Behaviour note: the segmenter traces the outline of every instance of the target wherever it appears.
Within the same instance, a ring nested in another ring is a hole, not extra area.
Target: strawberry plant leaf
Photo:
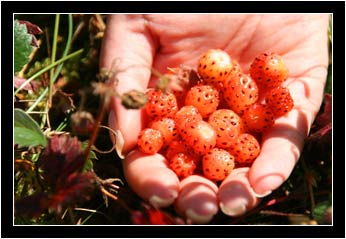
[[[95,174],[91,172],[84,173],[73,173],[68,176],[65,181],[65,184],[60,188],[50,197],[51,201],[49,207],[50,208],[58,212],[60,208],[66,206],[72,206],[78,202],[89,200],[91,196],[91,192],[95,189]]]
[[[28,63],[30,59],[29,57],[33,49],[32,45],[31,45],[33,37],[30,33],[29,35],[27,28],[25,24],[20,24],[20,22],[16,20],[14,22],[14,71],[15,73],[19,71],[23,68],[24,65]]]
[[[50,138],[47,145],[44,150],[42,156],[40,160],[41,164],[41,168],[43,169],[44,173],[43,175],[45,180],[53,187],[57,187],[58,188],[63,186],[68,176],[73,173],[82,168],[84,164],[84,153],[81,147],[81,144],[76,137],[72,137],[63,133],[62,135],[55,135]]]
[[[40,128],[36,121],[29,116],[26,112],[20,109],[16,108],[15,110],[14,108],[14,142],[20,146],[26,146],[30,147],[40,145],[45,146],[47,143],[46,138]]]

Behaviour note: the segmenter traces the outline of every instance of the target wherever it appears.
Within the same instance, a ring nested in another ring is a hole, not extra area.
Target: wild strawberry
[[[186,128],[183,130],[181,135],[182,137],[189,147],[191,147],[197,154],[202,155],[206,153],[213,148],[216,144],[216,133],[214,129],[206,122],[202,120],[198,121],[191,121],[186,123]]]
[[[173,140],[173,141],[169,143],[168,147],[165,153],[166,158],[169,159],[170,159],[175,155],[179,153],[187,153],[188,151],[187,145],[186,144],[183,140],[179,139],[177,140]]]
[[[187,153],[178,153],[169,159],[169,166],[176,174],[180,179],[182,179],[193,174],[195,169],[196,169],[196,159],[191,155]]]
[[[281,86],[274,88],[269,91],[266,96],[265,99],[266,104],[270,107],[273,112],[275,117],[279,117],[284,115],[290,111],[293,107],[294,103],[289,90],[284,87]]]
[[[233,156],[228,152],[226,150],[217,148],[213,148],[213,149],[203,156],[202,163],[204,176],[213,181],[220,181],[224,179],[230,174],[233,169],[235,165],[234,160],[234,156]]]
[[[184,106],[181,108],[179,110],[175,115],[174,118],[178,132],[181,134],[184,129],[186,128],[186,124],[189,122],[194,121],[198,121],[202,120],[202,115],[198,112],[197,108],[191,105],[187,106]]]
[[[217,109],[219,102],[219,94],[217,90],[212,86],[208,85],[196,85],[189,90],[186,95],[185,101],[185,105],[192,105],[197,108],[198,112],[202,115],[203,118],[206,118],[213,112]]]
[[[243,133],[238,136],[233,142],[231,146],[228,150],[235,158],[236,163],[251,163],[256,159],[260,152],[260,145],[256,138],[252,135],[247,133]]]
[[[153,121],[149,124],[149,128],[155,129],[160,131],[162,135],[164,141],[164,145],[167,145],[174,140],[178,138],[178,133],[175,125],[175,121],[173,119],[169,118],[162,118],[162,119],[154,121]]]
[[[148,99],[148,103],[144,106],[144,109],[148,116],[152,119],[160,119],[165,117],[172,118],[173,118],[174,114],[178,111],[178,108],[177,101],[173,93],[160,91],[162,90],[149,89],[147,92]]]
[[[220,49],[210,49],[202,54],[199,59],[197,71],[199,75],[205,83],[219,87],[219,84],[223,82],[224,77],[226,77],[233,68],[232,60],[228,53]]]
[[[247,131],[260,133],[270,128],[274,123],[274,115],[269,106],[263,104],[257,103],[254,104],[249,106],[244,110],[243,116],[242,114],[242,119],[247,130]]]
[[[225,149],[226,148],[230,147],[233,140],[243,131],[243,127],[240,116],[237,115],[234,111],[227,109],[219,109],[212,113],[208,119],[208,123],[213,127],[216,132],[217,137],[216,140],[216,147]]]
[[[141,151],[147,154],[154,154],[160,151],[161,147],[162,147],[164,142],[163,139],[161,132],[158,130],[153,129],[149,128],[144,128],[140,133],[138,137],[137,145]]]
[[[249,70],[251,77],[256,81],[258,85],[269,88],[273,88],[279,86],[287,79],[288,75],[288,70],[281,56],[275,53],[263,53],[258,55],[252,63]]]
[[[224,85],[223,92],[223,96],[225,100],[228,104],[230,108],[238,114],[242,114],[245,108],[249,105],[253,104],[258,100],[258,96],[259,92],[256,82],[248,75],[241,72],[236,73],[238,74],[230,74],[226,79]]]

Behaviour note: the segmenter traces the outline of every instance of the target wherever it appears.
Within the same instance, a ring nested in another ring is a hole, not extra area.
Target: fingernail
[[[264,193],[261,193],[259,194],[254,191],[253,192],[254,195],[258,198],[263,198],[271,194],[273,192],[270,190]]]
[[[272,190],[277,188],[282,184],[284,180],[283,176],[277,175],[270,175],[263,177],[256,182],[255,182],[253,187],[257,197],[262,197],[266,196],[272,192]]]
[[[188,209],[185,214],[188,219],[192,220],[193,223],[201,224],[205,224],[211,221],[214,215],[215,214],[205,215],[201,215],[197,213],[192,209]]]
[[[246,207],[245,203],[241,203],[237,206],[233,207],[227,207],[224,203],[220,202],[220,208],[223,213],[229,216],[239,216],[245,213],[246,211]]]
[[[245,187],[241,184],[228,184],[219,189],[219,205],[222,212],[227,215],[232,216],[238,216],[244,214],[247,210],[247,208],[253,199],[254,196],[252,196],[250,190],[249,192],[250,187]]]
[[[174,190],[170,190],[169,193],[169,197],[167,198],[162,198],[158,196],[154,195],[149,198],[149,203],[150,201],[151,205],[157,208],[166,207],[170,206],[175,200],[177,198],[178,194],[178,192]]]

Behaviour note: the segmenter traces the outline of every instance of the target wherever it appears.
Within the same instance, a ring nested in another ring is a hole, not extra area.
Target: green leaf
[[[314,217],[320,224],[324,224],[325,216],[329,207],[331,207],[331,202],[327,201],[323,201],[323,202],[318,203],[315,207],[313,211],[314,215]]]
[[[89,154],[89,156],[85,163],[85,164],[82,169],[82,172],[87,172],[92,170],[93,168],[93,159],[98,159],[94,151],[91,150]],[[86,149],[88,145],[88,141],[84,141],[83,143],[82,141],[82,149],[84,150]]]
[[[82,169],[82,172],[88,172],[93,170],[93,161],[89,158],[88,158],[85,163]]]
[[[19,71],[23,68],[24,65],[28,63],[30,59],[29,57],[33,49],[31,45],[32,39],[32,35],[27,32],[27,28],[25,24],[20,24],[17,19],[16,21],[15,19],[14,26],[14,71],[15,73]]]
[[[26,112],[20,109],[14,109],[14,142],[20,146],[29,146],[27,147],[42,145],[42,146],[46,146],[47,142],[45,135],[44,135],[36,121],[29,116]]]

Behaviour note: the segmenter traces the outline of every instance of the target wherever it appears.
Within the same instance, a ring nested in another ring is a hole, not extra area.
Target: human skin
[[[132,189],[141,197],[157,207],[165,207],[174,203],[177,212],[197,223],[208,223],[219,209],[228,216],[238,216],[254,208],[262,197],[267,195],[277,188],[288,178],[298,159],[304,143],[304,139],[308,134],[313,121],[321,105],[327,72],[328,60],[327,33],[329,16],[325,14],[320,15],[316,14],[224,14],[193,14],[187,15],[177,14],[131,15],[108,15],[107,26],[101,51],[100,68],[111,68],[114,59],[119,59],[118,69],[122,69],[117,74],[118,81],[114,88],[120,94],[133,89],[144,91],[155,84],[155,78],[151,76],[151,67],[163,73],[170,67],[176,67],[182,64],[196,68],[199,56],[209,48],[219,48],[224,50],[240,63],[246,74],[252,61],[259,54],[266,51],[275,52],[282,56],[289,70],[289,76],[284,85],[290,89],[295,105],[293,110],[286,115],[277,119],[273,127],[263,135],[261,152],[250,168],[245,167],[234,170],[219,186],[201,176],[193,175],[180,182],[176,175],[168,168],[166,159],[161,154],[145,155],[135,148],[138,135],[143,126],[142,116],[140,110],[128,110],[123,107],[118,98],[113,97],[110,104],[109,125],[118,132],[118,140],[124,140],[122,152],[126,156],[123,160],[123,166],[126,179]]]

